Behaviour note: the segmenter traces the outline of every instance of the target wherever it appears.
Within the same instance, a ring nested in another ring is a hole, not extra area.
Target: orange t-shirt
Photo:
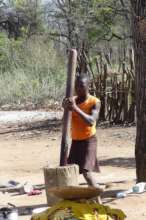
[[[96,122],[91,126],[90,126],[83,120],[79,114],[73,111],[72,114],[72,120],[71,129],[72,139],[75,140],[83,140],[87,139],[92,136],[95,135],[96,131]],[[97,98],[93,96],[89,95],[89,97],[82,103],[77,106],[84,112],[88,114],[91,114],[91,111],[94,105],[98,102],[100,102],[101,101]]]

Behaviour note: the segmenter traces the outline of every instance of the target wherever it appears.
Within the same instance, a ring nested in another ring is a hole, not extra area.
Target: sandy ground
[[[101,169],[101,174],[95,174],[99,183],[110,183],[102,199],[105,204],[114,207],[122,209],[126,214],[128,220],[146,220],[146,198],[145,200],[146,193],[132,195],[118,200],[115,196],[118,191],[125,189],[130,189],[135,183],[135,168],[134,153],[135,131],[135,127],[123,128],[114,128],[98,128],[97,132],[98,136],[98,157],[100,161]],[[43,167],[47,165],[51,167],[58,166],[60,148],[61,132],[58,130],[50,132],[46,131],[37,131],[21,132],[10,134],[0,135],[0,182],[6,182],[10,180],[14,180],[23,183],[27,181],[33,184],[44,184]],[[42,195],[34,196],[20,195],[16,193],[10,193],[0,194],[0,206],[4,206],[9,202],[14,204],[18,207],[30,206],[35,207],[46,205],[46,198],[44,190]],[[30,216],[26,215],[18,217],[21,220],[25,220],[30,218]],[[85,181],[81,175],[78,179],[81,183]]]

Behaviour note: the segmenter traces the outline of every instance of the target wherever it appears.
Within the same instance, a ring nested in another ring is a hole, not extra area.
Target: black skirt
[[[82,173],[83,173],[83,170],[98,172],[100,172],[99,165],[97,158],[97,140],[96,136],[93,136],[85,140],[73,140],[72,142],[70,151],[68,159],[68,164],[75,164],[79,165],[79,172]]]

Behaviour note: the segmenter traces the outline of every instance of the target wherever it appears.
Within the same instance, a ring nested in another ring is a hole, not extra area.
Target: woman
[[[63,107],[68,109],[68,110],[72,111],[72,119],[71,128],[72,142],[69,156],[68,161],[69,164],[78,164],[79,166],[80,173],[82,173],[87,182],[89,186],[99,187],[99,186],[96,181],[93,177],[92,175],[92,171],[99,172],[99,167],[98,162],[96,157],[97,149],[96,126],[96,122],[98,118],[100,109],[100,100],[95,97],[90,95],[89,92],[89,79],[87,75],[79,75],[76,79],[75,84],[75,88],[76,96],[72,98],[66,98],[63,102]]]

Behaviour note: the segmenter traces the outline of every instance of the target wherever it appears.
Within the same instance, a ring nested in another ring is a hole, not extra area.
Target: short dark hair
[[[77,74],[76,76],[76,80],[77,82],[80,81],[86,80],[89,85],[90,80],[89,76],[85,73],[81,73],[83,74]]]

